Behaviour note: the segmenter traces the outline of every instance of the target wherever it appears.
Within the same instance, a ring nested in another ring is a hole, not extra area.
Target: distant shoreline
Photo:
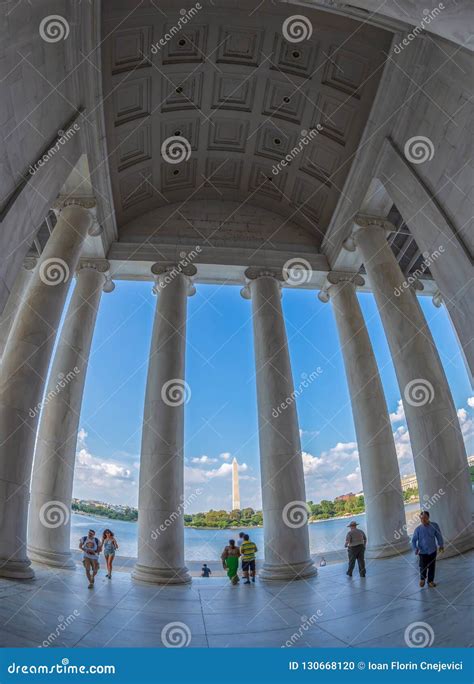
[[[230,530],[239,529],[239,530],[264,528],[264,525],[230,526],[226,527],[214,526],[200,526],[184,524],[185,528],[200,530]],[[137,520],[128,520],[120,518],[111,518],[98,512],[88,512],[76,510],[71,510],[74,514],[105,519],[113,522],[116,521],[132,523],[137,523]],[[356,517],[360,515],[365,515],[365,510],[358,513],[346,514],[339,516],[330,516],[326,518],[322,518],[315,520],[308,520],[308,524],[313,524],[325,522],[332,520],[341,520]],[[419,503],[419,498],[404,502],[404,507],[415,503]]]

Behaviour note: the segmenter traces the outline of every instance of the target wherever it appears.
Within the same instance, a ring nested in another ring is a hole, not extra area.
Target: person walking
[[[92,589],[94,586],[95,577],[99,568],[100,541],[95,536],[95,530],[90,529],[87,535],[80,539],[79,547],[83,552],[83,563],[87,578],[89,582],[88,588]]]
[[[444,542],[438,523],[430,521],[430,516],[428,511],[421,511],[420,516],[421,524],[415,528],[411,542],[416,555],[419,556],[420,579],[419,583],[420,587],[425,587],[426,578],[428,575],[428,586],[432,588],[437,586],[434,580],[435,574],[437,551],[437,543],[440,552],[444,552]]]
[[[244,584],[250,584],[249,573],[251,577],[252,582],[255,582],[256,570],[256,554],[258,550],[256,544],[251,541],[248,534],[244,534],[243,541],[240,547],[240,553],[242,557],[242,570],[245,580]]]
[[[240,550],[240,548],[244,540],[244,534],[243,532],[239,532],[238,538],[237,541],[237,546]]]
[[[107,572],[106,577],[111,580],[112,577],[112,567],[115,556],[115,553],[118,548],[118,544],[115,537],[114,533],[109,529],[105,529],[103,533],[102,539],[101,550],[103,550],[104,556],[106,562]]]
[[[365,550],[367,542],[367,538],[364,532],[357,528],[358,523],[352,520],[348,526],[350,529],[346,536],[345,546],[348,550],[348,556],[349,560],[348,569],[346,574],[351,578],[355,566],[356,560],[358,564],[359,574],[362,579],[366,576],[365,555]]]
[[[235,540],[231,539],[221,555],[224,570],[227,570],[227,575],[234,586],[240,581],[238,574],[238,570],[240,551],[236,545]]]

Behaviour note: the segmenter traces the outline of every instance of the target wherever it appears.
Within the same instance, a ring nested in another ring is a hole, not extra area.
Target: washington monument
[[[239,484],[238,463],[235,456],[232,463],[232,510],[240,510],[240,499]]]

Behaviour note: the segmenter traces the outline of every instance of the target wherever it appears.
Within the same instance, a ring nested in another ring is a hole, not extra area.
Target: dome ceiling
[[[283,222],[303,228],[318,248],[340,195],[372,105],[390,41],[388,32],[338,16],[293,5],[277,6],[266,3],[256,10],[245,9],[245,2],[239,2],[237,7],[201,3],[202,9],[180,9],[143,1],[139,7],[125,0],[104,1],[103,28],[103,79],[107,140],[118,229],[146,212],[173,204],[179,214],[180,203],[213,200],[237,202],[246,207],[265,207],[283,218]],[[287,18],[302,13],[305,19],[299,26]],[[280,163],[294,148],[291,162],[286,165]],[[168,140],[178,137],[177,148]]]

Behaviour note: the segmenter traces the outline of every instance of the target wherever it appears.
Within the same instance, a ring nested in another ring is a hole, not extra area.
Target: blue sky
[[[191,389],[191,398],[185,407],[185,492],[189,511],[230,508],[230,461],[236,455],[240,465],[242,506],[261,506],[256,399],[250,302],[241,298],[239,287],[198,285],[196,295],[188,299],[187,382]],[[94,338],[81,416],[74,494],[78,497],[133,505],[137,503],[140,442],[149,346],[156,298],[151,294],[151,283],[117,281],[115,291],[102,297]],[[330,304],[321,304],[315,292],[285,288],[282,300],[287,330],[295,386],[319,367],[322,371],[297,400],[308,499],[316,501],[361,489],[357,448],[348,391],[335,323]],[[453,394],[470,455],[474,452],[472,410],[474,402],[458,344],[445,310],[435,308],[427,296],[420,300],[437,344]],[[373,297],[361,293],[360,300],[379,366],[393,425],[401,472],[408,475],[414,471],[405,420],[399,405],[400,396],[390,355]]]

